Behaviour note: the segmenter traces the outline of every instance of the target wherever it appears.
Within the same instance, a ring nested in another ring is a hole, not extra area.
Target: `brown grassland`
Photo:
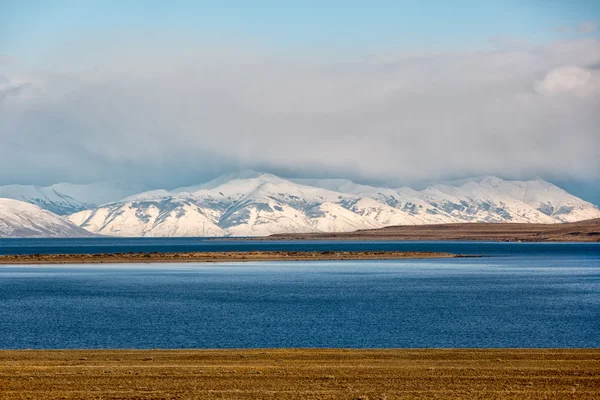
[[[466,223],[431,225],[414,225],[392,226],[378,229],[362,230],[353,232],[339,233],[279,234],[257,239],[268,240],[426,240],[450,240],[467,241],[472,240],[514,242],[518,241],[527,242],[600,242],[600,219],[593,219],[570,223],[548,224],[514,223]]]
[[[600,399],[600,349],[465,349],[433,350],[396,349],[392,350],[295,349],[261,350],[35,350],[0,351],[0,398],[4,400],[21,399],[414,399]]]
[[[86,254],[58,254],[4,255],[0,256],[0,264],[90,264],[113,263],[153,263],[230,262],[273,261],[312,261],[335,260],[374,260],[397,259],[444,258],[465,257],[448,253],[409,251],[405,252],[391,251],[358,251],[346,252],[334,251],[312,252],[280,251],[250,251],[248,252],[187,252],[165,253],[154,252],[150,253]]]

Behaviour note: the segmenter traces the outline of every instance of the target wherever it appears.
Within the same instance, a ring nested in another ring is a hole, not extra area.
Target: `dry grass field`
[[[422,241],[437,240],[467,241],[472,240],[482,241],[537,242],[600,242],[600,219],[593,219],[570,223],[549,224],[515,223],[466,223],[431,225],[414,225],[392,226],[376,229],[339,233],[279,234],[261,238],[252,238],[256,240],[410,240],[418,240]]]
[[[189,350],[173,351],[155,350],[145,351],[123,350],[63,351],[0,351],[0,398],[4,400],[17,399],[407,399],[411,398],[434,399],[600,399],[600,349],[484,350],[283,350]]]
[[[352,251],[346,252],[338,251],[305,252],[297,251],[250,251],[246,252],[187,252],[165,253],[154,252],[150,253],[85,254],[32,254],[0,255],[0,265],[5,264],[62,264],[145,263],[196,263],[274,261],[305,261],[360,260],[416,259],[431,258],[444,258],[461,257],[463,256],[440,252],[396,251]]]

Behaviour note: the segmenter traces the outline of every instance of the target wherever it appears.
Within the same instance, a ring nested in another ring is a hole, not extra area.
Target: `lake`
[[[0,266],[0,348],[176,348],[339,347],[365,348],[418,347],[600,347],[600,244],[461,243],[441,242],[338,242],[324,243],[290,242],[233,242],[191,243],[186,239],[174,244],[164,239],[153,242],[183,250],[186,246],[198,246],[214,251],[216,245],[238,250],[254,247],[269,249],[334,249],[338,246],[355,250],[387,249],[445,251],[492,255],[482,258],[422,260],[190,264],[33,266]],[[69,251],[68,241],[44,247]],[[37,243],[26,248],[41,254],[44,246]],[[69,249],[94,247],[92,242],[85,241]],[[12,251],[10,246],[1,241],[0,251]]]
[[[204,238],[123,238],[97,237],[99,238],[63,239],[50,238],[46,239],[0,239],[0,255],[9,254],[88,254],[142,252],[208,252],[231,251],[253,251],[257,250],[270,251],[427,251],[482,255],[506,256],[523,255],[534,255],[540,257],[562,255],[600,255],[600,243],[539,243],[456,241],[276,241],[254,240],[216,240]]]

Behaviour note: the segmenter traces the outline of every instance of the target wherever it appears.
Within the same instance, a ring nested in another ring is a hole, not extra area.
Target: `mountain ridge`
[[[141,186],[137,186],[131,187],[117,183],[112,183],[102,182],[87,184],[74,184],[63,182],[48,186],[24,185],[8,185],[0,186],[0,198],[7,198],[22,201],[33,204],[50,211],[58,215],[65,215],[95,207],[104,204],[120,200],[136,191],[141,190]]]
[[[393,189],[357,184],[349,180],[285,179],[271,174],[248,170],[222,176],[204,184],[167,190],[162,189],[140,193],[112,203],[67,215],[68,219],[77,225],[94,233],[121,236],[266,236],[280,233],[349,232],[361,229],[374,229],[396,225],[421,225],[468,222],[555,223],[570,222],[600,217],[600,209],[543,180],[513,181],[487,176],[463,180],[453,186],[447,182],[433,185],[419,191],[408,188]]]
[[[34,204],[12,199],[0,198],[0,238],[51,237],[89,237],[95,235],[79,227],[67,220],[47,210],[44,210]]]

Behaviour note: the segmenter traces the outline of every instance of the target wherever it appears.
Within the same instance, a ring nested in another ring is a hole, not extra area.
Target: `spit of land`
[[[160,263],[235,262],[268,261],[315,261],[338,260],[380,260],[403,259],[442,258],[465,257],[449,253],[407,251],[409,252],[385,251],[355,251],[351,252],[335,251],[310,252],[294,251],[249,251],[247,252],[185,252],[163,253],[156,252],[146,253],[87,254],[30,254],[6,255],[0,256],[0,264],[80,264],[121,263]]]

